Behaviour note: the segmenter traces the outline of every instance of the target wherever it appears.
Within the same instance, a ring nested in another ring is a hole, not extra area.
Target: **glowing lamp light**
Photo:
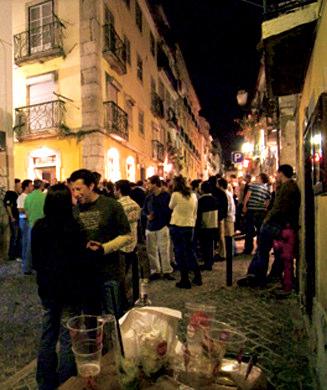
[[[315,163],[319,163],[321,159],[321,155],[317,152],[314,154],[314,158],[313,158]]]
[[[243,90],[239,90],[237,93],[236,99],[237,98],[238,105],[242,106],[246,105],[247,101],[248,95],[247,91]]]
[[[155,168],[153,166],[149,166],[148,168],[147,166],[146,173],[146,177],[148,178],[154,175],[155,175]]]
[[[242,148],[242,152],[245,153],[252,153],[254,150],[254,145],[252,143],[246,142],[244,144],[243,142]]]
[[[311,144],[314,145],[321,145],[322,139],[321,134],[315,134],[311,139]]]

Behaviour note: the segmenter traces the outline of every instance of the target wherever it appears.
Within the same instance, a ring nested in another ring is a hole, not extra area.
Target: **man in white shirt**
[[[28,194],[32,192],[34,187],[33,186],[32,180],[27,179],[22,182],[22,192],[19,196],[17,200],[17,206],[19,213],[19,227],[21,232],[22,252],[22,256],[23,272],[24,270],[26,273],[27,267],[26,263],[27,259],[28,238],[29,226],[24,207],[25,200]]]
[[[234,230],[235,216],[236,212],[234,199],[233,198],[233,194],[229,191],[228,190],[228,183],[224,178],[220,178],[219,180],[218,178],[218,184],[220,188],[224,191],[227,197],[228,202],[228,206],[227,215],[224,221],[224,228],[225,236],[230,236],[231,238],[234,234]]]

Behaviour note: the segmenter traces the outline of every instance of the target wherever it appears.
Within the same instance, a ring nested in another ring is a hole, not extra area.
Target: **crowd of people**
[[[174,282],[177,288],[190,289],[202,285],[202,272],[212,272],[214,261],[223,261],[226,257],[225,237],[233,237],[241,232],[245,234],[244,254],[251,254],[254,249],[254,237],[257,236],[255,253],[246,276],[238,281],[238,286],[264,286],[270,277],[284,277],[284,291],[289,292],[292,288],[292,264],[297,233],[300,201],[300,192],[293,178],[293,169],[288,165],[281,165],[278,170],[274,189],[267,175],[262,172],[256,179],[248,175],[244,178],[213,176],[206,181],[196,180],[190,182],[182,176],[177,176],[170,180],[164,180],[155,174],[144,182],[131,183],[127,180],[120,180],[115,183],[103,181],[98,173],[83,169],[73,172],[66,182],[45,187],[43,180],[15,180],[15,190],[6,192],[4,203],[8,214],[11,231],[9,260],[22,259],[22,271],[26,276],[35,272],[41,300],[44,309],[43,328],[37,366],[37,379],[40,389],[54,389],[76,372],[67,331],[61,327],[63,317],[81,313],[96,314],[113,313],[112,290],[116,296],[118,315],[122,314],[133,302],[128,301],[126,276],[131,267],[139,275],[137,244],[145,244],[150,281],[161,279]],[[269,253],[274,246],[275,262],[268,276]],[[61,343],[61,350],[59,363],[55,347],[59,338]],[[179,280],[175,281],[174,270],[179,272]]]

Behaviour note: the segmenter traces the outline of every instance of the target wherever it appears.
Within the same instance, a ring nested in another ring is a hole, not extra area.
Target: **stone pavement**
[[[308,343],[298,300],[295,294],[285,300],[276,300],[269,290],[232,287],[225,287],[225,263],[216,263],[213,272],[203,272],[203,286],[185,290],[176,289],[173,281],[159,280],[151,283],[149,292],[153,305],[170,307],[183,310],[186,301],[213,304],[217,306],[217,319],[229,323],[245,333],[248,338],[245,352],[258,355],[258,364],[266,373],[272,386],[278,390],[316,390],[310,356],[311,352]],[[35,370],[35,359],[40,329],[41,309],[37,296],[34,278],[20,275],[19,266],[15,263],[7,263],[0,268],[0,390],[33,390],[37,388],[34,380]],[[245,273],[250,258],[238,256],[234,260],[234,280]],[[181,335],[185,334],[183,322],[180,331]]]

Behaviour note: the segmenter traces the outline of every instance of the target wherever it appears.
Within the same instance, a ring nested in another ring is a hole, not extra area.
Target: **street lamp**
[[[239,90],[237,93],[237,97],[236,95],[238,105],[241,106],[245,106],[247,102],[248,96],[248,92],[245,90]]]

